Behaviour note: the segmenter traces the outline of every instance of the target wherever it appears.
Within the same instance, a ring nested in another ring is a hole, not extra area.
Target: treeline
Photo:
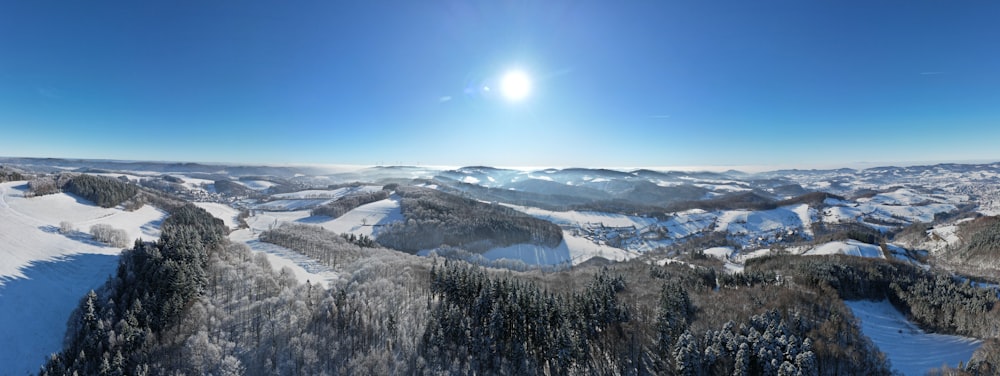
[[[864,224],[856,222],[830,223],[820,221],[816,221],[810,226],[814,236],[812,244],[821,244],[834,241],[856,240],[857,241],[870,244],[879,244],[883,242],[887,239],[887,235],[882,233],[878,230]]]
[[[463,264],[446,262],[443,268],[432,268],[430,285],[433,296],[440,301],[433,310],[422,340],[424,357],[428,360],[433,372],[456,372],[468,374],[536,374],[609,373],[619,365],[608,359],[599,337],[614,336],[614,327],[629,320],[629,309],[616,300],[616,294],[625,288],[624,278],[605,271],[595,276],[583,291],[565,295],[543,292],[535,285],[508,278],[491,278],[483,270]]]
[[[935,332],[985,338],[1000,337],[1000,308],[996,290],[974,286],[966,280],[962,281],[943,274],[933,272],[905,263],[845,256],[817,257],[773,256],[748,261],[746,268],[750,272],[763,271],[778,273],[798,284],[816,287],[827,287],[836,291],[842,299],[851,300],[864,299],[875,300],[886,299],[925,329]]]
[[[684,211],[694,209],[700,209],[708,211],[731,210],[770,210],[778,207],[777,202],[756,192],[744,192],[740,193],[734,193],[719,197],[706,200],[695,200],[673,203],[667,207],[667,211],[672,212]]]
[[[26,196],[39,196],[57,193],[64,191],[76,195],[93,202],[99,206],[109,208],[124,204],[136,197],[139,191],[138,187],[134,184],[111,177],[85,174],[78,174],[62,173],[62,174],[39,177],[28,182],[28,189]],[[126,205],[133,209],[142,205]]]
[[[239,183],[228,179],[220,179],[218,180],[214,180],[213,186],[215,191],[220,194],[230,197],[255,197],[259,195],[258,192]]]
[[[26,179],[25,175],[15,170],[9,168],[5,166],[0,166],[0,183],[12,181],[20,181]]]
[[[123,252],[116,274],[97,292],[91,291],[81,302],[69,321],[66,346],[62,352],[52,355],[41,371],[43,375],[97,374],[104,375],[142,375],[150,373],[150,365],[157,360],[150,353],[156,346],[157,338],[183,318],[185,310],[199,297],[208,281],[207,265],[208,253],[222,246],[227,231],[222,222],[194,205],[188,205],[176,211],[164,221],[159,242],[136,243],[133,249]]]
[[[330,267],[335,267],[343,263],[350,263],[362,257],[366,252],[361,248],[373,248],[378,245],[368,236],[358,236],[351,234],[339,235],[317,226],[294,223],[284,223],[278,227],[261,233],[259,237],[260,241],[270,243],[294,250]]]
[[[660,268],[650,267],[648,279],[634,273],[630,275],[639,279],[635,284],[661,286],[657,294],[635,292],[647,302],[659,302],[651,306],[637,308],[640,317],[653,324],[651,328],[641,331],[648,341],[650,351],[654,373],[686,375],[827,375],[853,374],[891,375],[888,361],[848,318],[848,309],[828,292],[781,282],[775,275],[751,274],[750,281],[740,278],[743,274],[718,276],[718,286],[712,269],[678,264]],[[626,293],[625,300],[638,298]]]
[[[64,187],[64,190],[89,200],[102,207],[108,208],[117,206],[136,196],[138,189],[134,184],[110,177],[82,174],[74,177],[68,181]]]
[[[36,177],[28,182],[28,189],[25,193],[26,197],[42,196],[61,192],[64,185],[73,177],[69,174],[60,174],[56,175],[49,175]]]
[[[811,192],[803,194],[784,200],[777,200],[756,191],[729,194],[715,198],[704,200],[692,200],[674,203],[668,206],[667,210],[671,212],[683,211],[693,209],[700,209],[708,211],[733,210],[771,210],[781,207],[792,205],[807,204],[813,207],[825,207],[825,200],[829,199],[844,200],[841,196],[824,192]]]
[[[432,270],[431,288],[440,303],[434,307],[423,340],[425,355],[435,373],[494,374],[656,374],[699,375],[830,375],[849,374],[892,375],[887,359],[852,323],[848,309],[827,291],[780,283],[775,279],[752,286],[715,286],[714,275],[705,268],[647,266],[634,261],[598,272],[586,283],[575,281],[589,274],[572,272],[534,275],[544,288],[519,278],[491,275],[484,270],[456,263]],[[565,286],[582,283],[582,289]]]
[[[959,224],[957,234],[961,241],[957,245],[949,247],[945,252],[940,252],[935,254],[937,262],[951,269],[975,276],[1000,280],[1000,228],[1000,217],[989,216],[979,218]]]
[[[360,206],[378,201],[388,198],[391,192],[387,190],[383,190],[375,192],[362,193],[345,196],[316,208],[310,213],[314,216],[328,216],[332,218],[337,218]]]
[[[932,272],[906,263],[842,256],[811,257],[775,256],[748,261],[746,271],[752,275],[765,276],[749,282],[767,281],[766,275],[781,275],[784,279],[820,290],[827,289],[834,291],[844,299],[862,299],[877,300],[886,299],[909,318],[928,331],[949,334],[956,334],[986,339],[986,344],[975,352],[962,371],[975,375],[993,375],[1000,369],[1000,346],[998,340],[1000,333],[1000,311],[996,289],[976,287],[966,279],[958,279],[944,274]]]
[[[384,226],[378,233],[376,240],[384,246],[408,252],[415,252],[445,245],[457,247],[481,253],[492,248],[524,243],[555,247],[562,241],[562,230],[555,224],[529,216],[507,207],[477,201],[429,189],[416,187],[401,187],[396,191],[401,197],[401,211],[405,220]]]

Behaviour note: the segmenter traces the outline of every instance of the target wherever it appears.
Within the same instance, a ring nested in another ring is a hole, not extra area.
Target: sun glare
[[[524,71],[514,70],[504,74],[501,81],[501,91],[504,97],[511,101],[519,101],[527,97],[531,93],[532,83],[530,78]]]

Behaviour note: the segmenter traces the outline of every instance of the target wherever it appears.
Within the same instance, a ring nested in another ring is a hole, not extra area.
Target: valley
[[[0,183],[0,259],[0,312],[6,348],[19,349],[3,361],[5,374],[34,372],[49,353],[59,352],[65,322],[81,297],[90,290],[105,291],[101,284],[113,274],[121,248],[100,243],[86,231],[96,223],[122,230],[129,241],[157,241],[163,220],[187,201],[216,218],[228,234],[221,248],[240,246],[293,290],[313,285],[329,294],[353,291],[375,281],[362,277],[374,262],[420,269],[423,275],[444,260],[486,270],[485,279],[518,272],[516,279],[548,286],[553,278],[580,281],[600,269],[627,276],[625,309],[638,317],[616,324],[645,334],[658,300],[634,283],[657,275],[688,291],[693,309],[680,329],[640,367],[677,370],[684,330],[717,330],[722,316],[738,323],[777,308],[785,315],[804,310],[804,303],[750,304],[747,309],[721,313],[708,308],[713,299],[751,299],[760,294],[811,294],[833,288],[843,300],[857,299],[852,286],[881,286],[860,295],[883,303],[840,302],[839,313],[852,311],[859,321],[846,321],[872,340],[879,348],[907,375],[942,366],[988,367],[991,354],[976,351],[1000,333],[961,323],[942,325],[914,311],[922,307],[905,284],[890,288],[891,282],[803,283],[802,271],[763,267],[785,256],[842,266],[845,260],[865,260],[859,271],[887,262],[920,278],[946,278],[939,285],[973,280],[996,301],[999,269],[985,261],[993,252],[991,215],[997,214],[1000,164],[891,167],[860,170],[796,170],[755,173],[582,169],[515,170],[480,167],[445,169],[414,167],[377,167],[328,172],[312,169],[171,165],[101,162],[99,170],[57,160],[0,160],[0,164],[37,179],[70,180],[82,173],[141,187],[130,200],[106,209],[72,193],[34,194],[36,179]],[[924,334],[902,353],[885,339],[889,322],[902,327],[970,336],[966,341]],[[732,369],[737,349],[715,355],[720,363],[700,357],[700,373]],[[961,341],[964,351],[914,364],[912,353],[943,353],[950,341]],[[821,371],[843,356],[831,348],[815,355]],[[815,329],[787,329],[785,335],[814,336],[820,344],[829,339]],[[421,310],[407,331],[420,332],[433,312]],[[765,373],[785,366],[757,363],[769,356],[761,352],[748,364]],[[420,354],[427,362],[433,358],[418,340],[403,358]],[[833,324],[814,311],[803,328]],[[577,371],[603,367],[577,358]],[[817,370],[791,356],[788,367]],[[623,356],[610,337],[602,349]],[[422,284],[424,280],[412,275],[395,283]],[[246,349],[230,354],[244,363],[251,352]],[[984,318],[1000,322],[990,302]],[[46,311],[28,318],[17,307]],[[702,357],[714,340],[698,340]],[[203,299],[233,305],[202,291]],[[414,313],[393,310],[396,320]],[[151,345],[171,353],[168,342]],[[371,314],[390,314],[380,307]],[[751,333],[734,331],[737,338]],[[170,369],[158,362],[154,369]]]

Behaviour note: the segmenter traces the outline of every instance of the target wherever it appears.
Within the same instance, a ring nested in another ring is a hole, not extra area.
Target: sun
[[[519,70],[513,70],[504,74],[501,80],[500,85],[501,93],[507,100],[514,101],[519,101],[524,99],[530,95],[532,87],[532,82],[528,74]]]

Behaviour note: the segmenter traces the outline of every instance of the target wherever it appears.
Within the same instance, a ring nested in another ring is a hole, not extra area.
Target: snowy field
[[[329,199],[280,199],[282,200],[277,200],[265,202],[255,205],[254,208],[258,210],[281,211],[288,211],[309,210],[325,204],[333,200]]]
[[[226,227],[230,229],[234,229],[238,227],[238,222],[237,218],[240,212],[228,205],[220,203],[202,202],[195,202],[194,204],[210,213],[213,216],[217,218],[222,219]]]
[[[652,224],[656,223],[656,219],[652,218],[632,216],[592,211],[554,211],[531,207],[503,204],[537,218],[545,220],[561,226],[581,226],[588,223],[597,224],[602,224],[609,227],[623,227],[634,226],[637,228],[644,228]]]
[[[816,212],[807,205],[803,204],[762,211],[748,211],[742,210],[724,211],[719,214],[716,224],[716,229],[720,231],[726,231],[734,235],[740,235],[757,236],[765,234],[772,234],[797,229],[808,229],[812,222],[812,217]]]
[[[836,241],[823,244],[810,249],[803,253],[803,255],[828,255],[841,254],[853,256],[872,258],[885,258],[880,247],[876,245],[855,241],[857,240],[848,240],[846,241]]]
[[[336,233],[347,233],[370,236],[376,235],[379,227],[403,220],[400,203],[401,197],[393,195],[386,199],[362,205],[335,219],[321,216],[307,219],[299,222],[315,224]]]
[[[631,252],[622,249],[594,243],[590,240],[579,236],[575,236],[567,231],[563,231],[563,241],[555,248],[546,247],[530,244],[521,244],[491,249],[482,255],[486,258],[492,260],[507,259],[520,260],[530,265],[555,265],[570,261],[572,265],[577,265],[595,257],[600,257],[615,261],[625,261],[639,256],[638,252]]]
[[[259,241],[249,230],[243,229],[230,233],[229,239],[238,243],[243,243],[249,246],[251,250],[265,254],[274,271],[281,272],[283,268],[292,273],[300,283],[322,284],[326,288],[339,277],[332,269],[312,259],[293,250],[273,244]]]
[[[0,350],[0,374],[25,374],[35,372],[49,354],[61,350],[68,317],[85,293],[101,286],[109,276],[115,272],[121,249],[106,246],[93,241],[87,232],[93,224],[106,224],[125,230],[132,239],[156,240],[159,236],[159,227],[167,213],[147,205],[132,213],[116,208],[100,208],[81,198],[64,193],[25,199],[24,195],[25,182],[0,183],[0,286]],[[61,221],[69,221],[78,232],[67,235],[59,234],[58,229]]]
[[[19,270],[36,261],[52,261],[68,255],[79,254],[106,254],[117,255],[121,250],[92,241],[88,231],[94,224],[106,224],[126,231],[130,240],[140,238],[153,241],[159,237],[159,227],[166,215],[163,211],[147,205],[133,213],[116,208],[101,208],[81,198],[64,193],[43,196],[27,199],[23,197],[25,186],[24,182],[8,182],[0,185],[0,241],[0,286],[7,279],[25,277]],[[58,230],[62,221],[68,221],[78,232],[67,235],[60,234]]]
[[[362,185],[364,186],[351,187],[347,187],[330,190],[306,190],[288,193],[277,194],[270,196],[276,199],[318,199],[322,198],[329,199],[337,199],[349,195],[364,193],[371,193],[383,190],[381,186],[369,185]]]
[[[333,270],[296,251],[257,240],[260,233],[279,226],[283,223],[304,223],[319,226],[336,233],[350,233],[371,236],[378,226],[402,220],[398,195],[390,198],[363,205],[334,220],[324,216],[312,216],[308,210],[271,212],[267,211],[256,211],[255,215],[246,220],[250,228],[232,232],[229,236],[230,240],[247,244],[253,251],[265,253],[275,271],[280,271],[285,268],[292,272],[300,282],[322,283],[326,287],[339,277]],[[233,213],[216,207],[214,211],[210,210],[217,218],[221,215],[227,216]]]
[[[846,305],[852,310],[855,317],[859,319],[862,332],[867,336],[888,356],[894,369],[901,371],[905,375],[923,375],[928,371],[946,364],[956,368],[959,362],[968,362],[975,350],[979,348],[983,341],[972,338],[958,336],[926,333],[908,320],[886,300],[877,302],[869,301],[845,301]]]
[[[950,196],[920,194],[908,189],[900,189],[892,192],[875,195],[874,197],[858,199],[856,203],[829,199],[825,202],[831,206],[823,211],[823,221],[828,223],[855,222],[861,221],[865,218],[904,225],[909,223],[900,221],[917,222],[933,222],[935,214],[948,212],[957,208],[954,204],[964,202],[969,197],[958,195],[948,195]],[[875,229],[881,229],[879,225],[867,224]]]

